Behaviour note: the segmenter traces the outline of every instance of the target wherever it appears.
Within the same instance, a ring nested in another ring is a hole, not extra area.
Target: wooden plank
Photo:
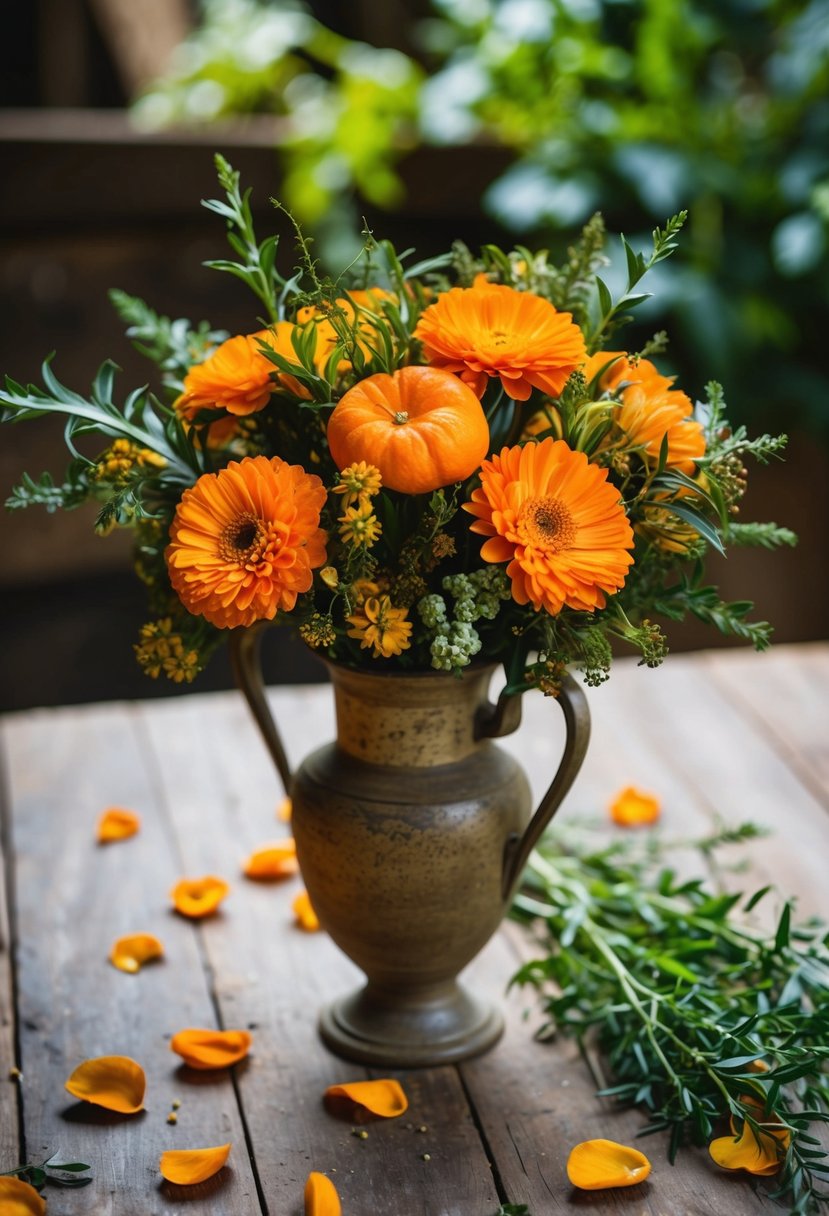
[[[167,1210],[172,1195],[158,1173],[159,1156],[164,1149],[234,1143],[229,1167],[205,1190],[199,1210],[220,1216],[260,1211],[231,1076],[192,1077],[169,1051],[168,1037],[185,1026],[215,1026],[214,1011],[200,956],[200,930],[171,912],[167,895],[180,870],[160,794],[153,786],[145,754],[129,711],[117,705],[28,714],[3,723],[14,821],[20,1031],[25,1148],[29,1160],[41,1161],[60,1148],[62,1155],[92,1164],[93,1187],[61,1196],[60,1210],[106,1216],[142,1216]],[[142,1063],[148,1079],[145,1113],[121,1117],[75,1101],[64,1092],[63,1082],[82,1059],[107,1054],[127,1054]],[[132,976],[119,972],[106,962],[114,938],[137,930],[155,933],[166,946],[166,960]],[[93,840],[97,816],[110,803],[139,811],[144,821],[139,836],[101,848]],[[175,1128],[165,1122],[175,1099],[182,1101]]]
[[[300,880],[266,886],[241,879],[238,865],[246,853],[265,841],[285,834],[285,826],[274,822],[274,809],[280,793],[277,779],[240,696],[191,697],[141,710],[154,746],[182,854],[190,872],[218,871],[235,884],[223,918],[205,926],[204,939],[223,1019],[230,1026],[254,1025],[255,1050],[239,1082],[248,1130],[264,1192],[273,1213],[293,1212],[310,1169],[328,1172],[341,1192],[344,1211],[356,1213],[439,1213],[443,1216],[478,1216],[498,1208],[498,1198],[485,1153],[455,1069],[445,1068],[399,1073],[411,1103],[403,1119],[367,1125],[368,1139],[355,1138],[350,1125],[333,1119],[321,1106],[326,1086],[370,1075],[364,1067],[337,1059],[321,1044],[316,1032],[316,1012],[325,1001],[355,986],[361,976],[324,934],[308,935],[293,927],[290,906]],[[333,734],[331,699],[328,689],[279,690],[271,696],[293,761]]]
[[[12,936],[11,893],[8,889],[7,874],[11,871],[6,860],[12,850],[11,829],[5,774],[0,747],[0,846],[0,1091],[3,1095],[0,1123],[0,1173],[21,1163],[21,1149],[19,1133],[19,1100],[17,1071],[18,1067],[15,1046],[16,1022],[14,1003],[14,979],[12,961],[13,940]]]

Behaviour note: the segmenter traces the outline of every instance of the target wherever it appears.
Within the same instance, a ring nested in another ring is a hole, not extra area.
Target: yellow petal
[[[311,1172],[306,1182],[304,1197],[304,1216],[341,1216],[342,1210],[340,1200],[334,1185],[326,1175],[318,1172]]]
[[[45,1216],[46,1210],[46,1202],[31,1185],[15,1177],[0,1177],[0,1212],[5,1216]]]
[[[253,852],[243,864],[243,871],[246,877],[261,881],[279,880],[297,873],[299,868],[296,856],[296,846],[292,837],[287,839],[268,843]]]
[[[187,1065],[192,1068],[202,1070],[222,1068],[236,1063],[248,1054],[252,1040],[251,1036],[246,1030],[231,1030],[221,1031],[206,1029],[195,1029],[187,1028],[174,1035],[170,1043],[171,1050],[180,1055]]]
[[[198,878],[187,878],[180,880],[172,890],[171,897],[176,911],[187,917],[198,919],[212,914],[229,892],[229,885],[221,878],[211,875]]]
[[[631,786],[622,790],[611,803],[609,809],[611,818],[615,824],[625,827],[647,826],[657,822],[661,812],[661,804],[657,797]]]
[[[749,1124],[745,1122],[739,1135],[735,1135],[717,1138],[709,1144],[709,1152],[713,1160],[723,1168],[732,1170],[743,1169],[755,1175],[768,1176],[778,1172],[791,1139],[789,1130],[783,1127],[778,1130],[760,1129],[756,1136]],[[759,1107],[759,1103],[742,1100],[748,1104]]]
[[[76,1068],[65,1083],[65,1087],[74,1097],[119,1113],[136,1113],[142,1109],[146,1082],[144,1071],[136,1061],[126,1056],[104,1056],[87,1060]]]
[[[292,801],[290,797],[285,797],[277,807],[276,816],[280,821],[286,822],[290,822],[292,815]]]
[[[353,1118],[355,1110],[367,1112],[377,1117],[394,1118],[404,1113],[408,1107],[408,1101],[404,1092],[398,1081],[391,1079],[374,1080],[329,1086],[324,1095],[325,1104],[332,1113]]]
[[[320,927],[320,922],[312,905],[307,891],[303,890],[293,899],[292,908],[298,926],[308,932],[318,931]]]
[[[583,1190],[592,1190],[635,1185],[648,1177],[651,1167],[649,1160],[639,1150],[605,1139],[594,1139],[579,1144],[572,1149],[566,1165],[568,1178],[573,1185]]]
[[[111,963],[120,970],[131,973],[137,972],[143,964],[149,961],[163,957],[163,947],[161,942],[154,936],[150,934],[134,934],[117,939],[111,950],[109,958]]]
[[[221,1146],[186,1150],[168,1150],[161,1155],[159,1166],[161,1174],[167,1181],[180,1185],[191,1185],[202,1182],[218,1173],[227,1161],[232,1145],[229,1143]]]
[[[132,811],[116,807],[110,807],[99,818],[97,826],[97,839],[99,843],[109,843],[127,838],[137,833],[140,828],[140,817]]]

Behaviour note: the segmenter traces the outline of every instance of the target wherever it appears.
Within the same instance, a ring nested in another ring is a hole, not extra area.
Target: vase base
[[[403,1068],[439,1065],[460,1061],[482,1053],[494,1045],[503,1033],[503,1018],[496,1007],[473,996],[458,984],[452,984],[439,992],[413,998],[408,994],[402,997],[378,990],[370,985],[331,1003],[322,1010],[319,1022],[320,1035],[330,1049],[344,1058],[363,1063]]]

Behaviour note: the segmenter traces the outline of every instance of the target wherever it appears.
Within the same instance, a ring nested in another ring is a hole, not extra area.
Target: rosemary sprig
[[[650,1118],[640,1134],[668,1131],[671,1161],[684,1143],[707,1145],[730,1115],[739,1127],[746,1121],[758,1136],[771,1124],[790,1132],[789,1149],[782,1147],[775,1197],[788,1200],[797,1216],[818,1211],[829,1199],[822,1187],[829,1176],[829,1158],[813,1128],[829,1121],[829,956],[825,924],[792,925],[792,903],[785,902],[774,931],[766,934],[746,921],[769,887],[750,896],[718,893],[705,878],[682,879],[663,861],[666,847],[651,838],[645,848],[624,842],[598,847],[589,839],[581,842],[553,833],[532,857],[524,890],[515,898],[514,915],[533,923],[548,954],[523,966],[512,982],[537,986],[548,1020],[542,1034],[563,1033],[595,1042],[606,1059],[614,1082],[600,1093],[623,1104],[642,1107]],[[694,843],[705,860],[723,843],[735,843],[734,832]],[[749,824],[736,834],[737,842],[758,834]],[[762,1061],[768,1069],[758,1073],[756,1061]]]

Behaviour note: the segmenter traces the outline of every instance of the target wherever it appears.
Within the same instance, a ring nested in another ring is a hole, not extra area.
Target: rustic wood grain
[[[16,1019],[14,1004],[14,981],[12,961],[12,890],[8,889],[7,876],[10,850],[12,846],[10,812],[2,753],[0,748],[0,1092],[3,1096],[0,1105],[0,1173],[21,1164],[21,1149],[19,1133],[19,1104],[17,1062],[15,1043]]]

